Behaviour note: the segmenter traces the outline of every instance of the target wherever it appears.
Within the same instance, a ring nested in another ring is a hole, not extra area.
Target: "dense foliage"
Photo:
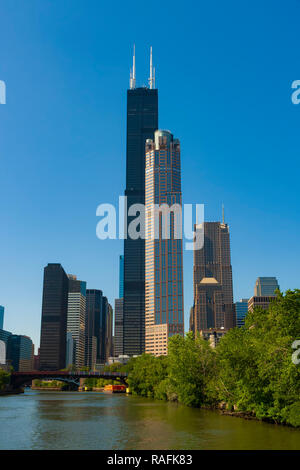
[[[191,406],[224,406],[228,409],[248,413],[260,419],[267,419],[280,423],[287,423],[294,426],[300,426],[300,365],[294,364],[292,360],[293,351],[291,346],[294,341],[300,338],[300,290],[287,291],[285,295],[279,292],[267,311],[258,308],[246,318],[245,327],[232,329],[223,337],[215,349],[211,348],[208,342],[198,336],[194,338],[190,332],[184,338],[177,335],[170,339],[168,357],[157,358],[145,354],[131,360],[127,366],[129,374],[128,382],[132,393],[159,399],[172,400]]]
[[[3,391],[9,383],[10,379],[10,373],[0,368],[0,391]]]

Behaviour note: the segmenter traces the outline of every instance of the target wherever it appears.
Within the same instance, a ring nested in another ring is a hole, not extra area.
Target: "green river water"
[[[236,449],[300,449],[300,431],[292,428],[222,415],[217,412],[190,408],[172,403],[168,403],[118,394],[110,394],[91,392],[58,392],[34,391],[27,389],[24,394],[0,397],[0,449],[105,449],[109,450],[134,449]]]

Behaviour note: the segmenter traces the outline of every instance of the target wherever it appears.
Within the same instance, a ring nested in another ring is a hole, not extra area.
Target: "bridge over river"
[[[77,387],[80,385],[80,380],[90,378],[101,378],[109,380],[117,380],[126,385],[126,381],[128,374],[125,372],[102,372],[70,371],[30,371],[26,372],[11,372],[10,384],[12,389],[19,389],[23,386],[30,383],[35,379],[44,380],[57,380],[68,383]]]

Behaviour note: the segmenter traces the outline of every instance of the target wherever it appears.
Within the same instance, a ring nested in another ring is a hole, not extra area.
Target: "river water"
[[[190,408],[172,403],[168,403],[118,394],[110,394],[91,392],[54,392],[26,390],[24,394],[0,397],[0,449],[104,449],[108,450],[135,449],[190,449],[300,449],[300,431],[292,428],[227,416],[222,415],[217,412]]]

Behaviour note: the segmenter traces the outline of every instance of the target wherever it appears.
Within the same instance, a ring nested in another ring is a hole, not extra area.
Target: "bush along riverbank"
[[[300,339],[300,290],[293,290],[285,294],[279,293],[267,311],[258,308],[246,316],[245,327],[232,329],[222,338],[214,350],[200,335],[195,337],[189,332],[184,338],[178,335],[169,339],[168,357],[155,357],[145,354],[131,360],[123,369],[129,371],[128,384],[133,394],[153,398],[178,402],[188,406],[199,407],[210,407],[222,409],[228,414],[286,424],[296,427],[300,427],[300,364],[292,360],[293,353],[292,344],[295,340]]]

